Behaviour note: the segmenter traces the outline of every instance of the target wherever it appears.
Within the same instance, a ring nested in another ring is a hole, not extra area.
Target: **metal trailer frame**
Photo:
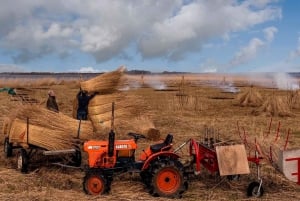
[[[219,174],[219,169],[217,155],[215,148],[216,145],[228,143],[230,141],[225,141],[223,142],[218,139],[210,138],[205,138],[203,142],[199,142],[194,139],[189,139],[174,150],[175,153],[182,149],[184,146],[189,145],[189,154],[192,158],[192,159],[186,170],[188,174],[195,173],[193,174],[198,175],[202,172],[200,168],[204,168],[212,174]],[[263,181],[260,175],[260,163],[263,157],[259,156],[258,150],[255,150],[254,156],[248,156],[247,159],[250,162],[254,163],[256,166],[257,181],[254,181],[249,184],[247,190],[247,196],[260,197],[264,194],[264,190],[262,185]],[[230,180],[234,179],[238,179],[240,175],[230,175],[226,177]],[[187,170],[193,168],[194,172],[187,171]]]

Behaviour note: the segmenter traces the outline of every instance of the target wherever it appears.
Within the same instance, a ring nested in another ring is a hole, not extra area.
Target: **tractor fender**
[[[167,157],[174,159],[177,159],[181,157],[173,152],[159,152],[154,154],[153,154],[147,158],[147,159],[144,163],[142,169],[143,170],[147,169],[148,168],[150,163],[157,158],[162,156]]]
[[[195,154],[195,161],[194,161],[196,164],[196,169],[195,173],[198,174],[200,173],[200,160],[201,160],[199,151],[199,147],[197,143],[194,139],[191,139],[190,142],[190,155],[193,155],[192,151],[194,148]]]

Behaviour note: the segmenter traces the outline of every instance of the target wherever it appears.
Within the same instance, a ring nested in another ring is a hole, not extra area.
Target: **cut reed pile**
[[[130,120],[128,120],[127,124],[132,126],[131,130],[138,133],[143,134],[150,140],[157,141],[161,139],[160,131],[159,130],[155,128],[155,126],[153,122],[149,117],[145,116],[139,116],[134,118],[133,118]]]
[[[37,146],[43,148],[47,150],[56,150],[72,148],[72,146],[74,142],[72,137],[67,133],[60,130],[52,130],[52,129],[39,126],[30,124],[28,126],[28,131],[27,129],[27,125],[24,121],[17,118],[15,118],[12,122],[9,137],[10,142],[12,143],[16,143],[20,144],[24,147],[28,146],[28,144],[36,145]]]
[[[261,95],[254,87],[250,87],[249,89],[242,93],[237,96],[238,105],[245,107],[243,106],[257,107],[262,105],[263,101],[263,99]]]
[[[114,71],[102,74],[96,77],[80,83],[81,89],[90,92],[99,92],[102,94],[107,94],[115,92],[120,86],[123,81],[122,76],[126,68],[122,66],[123,67],[121,67]]]
[[[79,121],[65,115],[61,113],[57,113],[38,106],[24,106],[18,108],[18,110],[14,112],[10,115],[10,119],[12,119],[12,122],[9,135],[10,137],[10,141],[18,143],[27,142],[27,120],[28,118],[29,135],[28,137],[29,143],[49,150],[54,150],[59,149],[70,148],[70,146],[73,142],[73,139],[77,137],[78,133]],[[87,121],[82,121],[80,127],[80,139],[86,139],[95,138],[93,132],[93,128],[91,122]]]
[[[262,106],[257,109],[252,111],[252,114],[256,115],[265,114],[268,116],[290,117],[294,116],[294,115],[290,109],[289,105],[287,104],[287,100],[286,100],[282,97],[276,97],[273,95],[272,94],[262,105]]]
[[[93,124],[95,130],[100,131],[106,128],[111,127],[112,111],[112,104],[114,101],[114,124],[117,126],[121,124],[124,126],[126,124],[123,122],[128,122],[128,119],[132,119],[134,117],[138,116],[145,111],[144,103],[143,103],[142,99],[138,96],[131,95],[127,95],[122,93],[114,93],[116,94],[97,95],[90,101],[88,109],[89,117]]]
[[[287,101],[287,103],[290,109],[296,109],[300,108],[300,91],[298,90],[288,90],[287,93],[286,97]]]

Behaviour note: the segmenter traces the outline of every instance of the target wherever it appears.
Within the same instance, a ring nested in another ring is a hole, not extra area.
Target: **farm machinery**
[[[83,186],[86,193],[94,195],[101,194],[108,192],[114,175],[118,173],[127,172],[139,172],[142,179],[148,188],[150,193],[156,196],[171,197],[181,197],[182,193],[187,189],[187,178],[184,171],[184,167],[179,160],[179,156],[172,151],[172,145],[173,135],[168,134],[163,142],[152,145],[142,152],[138,161],[135,160],[135,152],[137,148],[137,141],[145,136],[141,134],[131,133],[127,134],[134,139],[124,140],[114,140],[115,133],[112,130],[109,134],[109,141],[88,141],[84,143],[84,149],[88,154],[88,167],[84,179]]]
[[[84,142],[83,150],[88,153],[88,165],[84,179],[83,184],[84,191],[88,194],[94,195],[103,194],[109,192],[112,180],[115,175],[119,173],[130,172],[136,172],[140,174],[142,180],[152,196],[159,196],[173,198],[180,198],[187,189],[189,176],[191,174],[199,174],[201,171],[201,167],[203,167],[213,174],[218,174],[221,176],[227,175],[229,179],[237,178],[241,174],[249,174],[249,170],[248,161],[253,162],[257,165],[257,172],[258,180],[249,184],[246,195],[251,196],[259,197],[263,195],[262,179],[259,174],[259,164],[261,159],[256,152],[255,156],[251,157],[247,157],[244,145],[233,144],[229,144],[213,138],[206,138],[200,142],[190,139],[182,144],[177,148],[173,150],[172,142],[173,138],[173,134],[168,134],[162,142],[151,145],[141,152],[138,160],[134,159],[138,140],[145,138],[145,135],[134,133],[127,133],[133,138],[128,140],[115,140],[115,133],[111,130],[108,141],[95,141],[93,140]],[[188,146],[190,161],[184,166],[178,153],[184,146]]]

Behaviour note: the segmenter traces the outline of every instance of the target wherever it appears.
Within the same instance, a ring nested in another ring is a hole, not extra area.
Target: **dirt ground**
[[[174,134],[174,148],[178,147],[184,142],[191,138],[202,140],[204,135],[204,128],[208,127],[218,131],[222,140],[233,140],[240,141],[237,126],[237,121],[241,128],[245,130],[251,143],[255,136],[268,130],[271,117],[264,114],[256,116],[252,115],[253,107],[241,107],[237,105],[237,94],[249,89],[249,82],[240,77],[230,78],[231,82],[241,92],[233,93],[223,90],[220,83],[226,81],[223,76],[185,76],[183,87],[180,87],[184,79],[179,75],[174,76],[154,77],[159,86],[158,90],[147,84],[152,78],[145,75],[142,82],[140,75],[133,78],[144,85],[122,92],[141,96],[150,111],[145,111],[146,117],[151,119],[164,138],[166,134],[170,133]],[[31,166],[29,173],[23,174],[16,170],[16,157],[5,158],[3,151],[4,134],[0,134],[0,200],[104,200],[169,200],[165,198],[151,197],[141,182],[138,174],[123,174],[115,177],[109,195],[94,196],[86,195],[82,188],[82,181],[85,173],[79,169],[64,168],[49,164],[47,160]],[[246,196],[246,189],[249,183],[256,179],[255,166],[250,164],[251,174],[242,176],[238,181],[229,181],[225,178],[210,174],[203,168],[201,174],[197,176],[191,176],[189,183],[189,188],[183,195],[182,200],[257,200]],[[55,91],[60,111],[72,117],[73,101],[79,88],[78,82],[56,82],[52,79],[51,83],[43,82],[36,84],[27,85],[23,83],[13,82],[14,87],[21,87],[30,90],[29,95],[38,100],[42,106],[46,106],[47,92],[50,88]],[[267,163],[263,161],[262,172],[263,183],[265,194],[258,200],[288,200],[293,201],[300,200],[300,186],[287,180],[281,173]],[[287,129],[292,129],[287,148],[300,148],[300,106],[292,109],[293,117],[272,117],[271,133],[268,138],[274,139],[279,121],[281,126],[280,131],[281,142],[280,146],[284,145]],[[11,97],[5,92],[0,92],[0,124],[9,113],[23,103],[19,101],[12,101]],[[287,96],[288,91],[268,87],[256,86],[256,88],[265,99],[271,96]],[[137,156],[143,148],[156,142],[146,140],[139,140]],[[126,135],[119,130],[115,138]],[[183,148],[182,152],[183,156],[187,152],[187,148]],[[8,83],[0,82],[3,88]],[[186,96],[175,96],[180,92]],[[13,150],[15,156],[17,150]]]

